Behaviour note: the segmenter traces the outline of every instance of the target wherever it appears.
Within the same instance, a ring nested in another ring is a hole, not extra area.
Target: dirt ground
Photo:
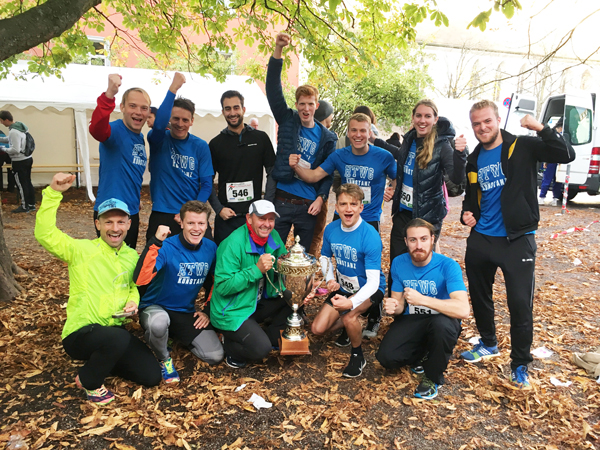
[[[25,291],[16,301],[0,306],[0,353],[2,360],[0,380],[0,446],[19,432],[30,449],[223,449],[363,449],[421,449],[528,448],[533,449],[600,448],[600,384],[569,362],[572,352],[594,349],[599,345],[600,309],[598,300],[600,225],[600,198],[577,198],[569,206],[570,214],[558,215],[559,208],[542,207],[540,227],[536,236],[538,247],[533,348],[544,347],[554,352],[548,359],[535,358],[530,370],[533,390],[520,392],[510,385],[509,353],[510,349],[509,322],[501,273],[495,285],[497,328],[501,357],[471,365],[453,357],[438,397],[432,401],[416,400],[412,395],[420,379],[407,369],[388,373],[377,362],[374,355],[391,319],[385,318],[378,338],[362,343],[368,363],[360,379],[345,379],[340,375],[349,358],[349,350],[334,346],[335,336],[310,337],[312,356],[282,357],[273,352],[266,361],[237,371],[223,364],[208,366],[177,345],[172,354],[182,382],[148,389],[112,377],[106,383],[117,395],[117,400],[105,408],[86,403],[83,393],[75,387],[74,379],[79,362],[71,360],[63,351],[60,338],[68,295],[67,266],[47,253],[33,238],[35,214],[12,214],[16,197],[8,193],[2,206],[5,236],[16,263],[31,275],[18,278]],[[74,238],[93,238],[92,209],[82,189],[68,192],[58,214],[58,226]],[[454,198],[442,232],[441,251],[463,265],[467,229],[458,222],[461,198]],[[463,332],[454,352],[455,356],[472,346],[467,341],[477,335],[473,317],[463,321]],[[388,269],[389,204],[382,230],[384,245],[384,271]],[[247,401],[254,392],[273,404],[272,408],[257,410]],[[145,192],[140,222],[146,224],[151,206]],[[322,300],[317,299],[306,309],[310,320],[315,315]],[[573,383],[568,387],[552,385],[551,378]],[[580,228],[552,239],[553,234],[575,227]],[[141,228],[138,252],[141,248],[145,228]],[[141,335],[136,320],[129,327]]]

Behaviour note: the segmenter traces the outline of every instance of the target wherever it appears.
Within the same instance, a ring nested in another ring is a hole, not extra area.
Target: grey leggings
[[[158,305],[152,305],[143,309],[140,313],[140,323],[145,332],[145,338],[148,345],[154,352],[159,360],[163,361],[169,358],[169,353],[167,349],[168,336],[189,348],[194,355],[209,364],[217,364],[223,359],[224,353],[222,345],[212,326],[198,330],[193,325],[196,319],[193,313],[186,313],[167,310]]]

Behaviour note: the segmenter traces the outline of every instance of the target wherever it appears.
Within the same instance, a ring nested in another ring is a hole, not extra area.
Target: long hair
[[[435,123],[431,130],[423,139],[423,144],[421,148],[417,149],[417,153],[416,160],[420,169],[425,169],[432,158],[433,154],[434,146],[437,136],[437,126]],[[428,99],[421,99],[415,106],[412,111],[413,118],[418,107],[422,105],[431,108],[436,118],[438,117],[438,108],[432,100]]]

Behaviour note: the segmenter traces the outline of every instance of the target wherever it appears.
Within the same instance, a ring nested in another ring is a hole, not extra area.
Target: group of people
[[[288,34],[279,33],[267,68],[266,95],[278,125],[277,154],[266,134],[244,123],[244,97],[237,91],[226,91],[220,99],[227,127],[208,143],[188,132],[194,121],[194,103],[176,96],[186,79],[177,72],[149,132],[152,210],[144,250],[139,258],[136,250],[142,177],[147,161],[142,129],[152,110],[147,92],[135,87],[123,93],[120,108],[124,119],[109,121],[121,83],[119,75],[110,75],[108,89],[99,97],[89,130],[100,143],[100,175],[94,218],[98,240],[74,240],[56,228],[56,215],[63,193],[74,182],[74,175],[58,174],[43,192],[43,201],[37,214],[35,236],[46,249],[69,264],[70,294],[62,337],[66,353],[85,362],[75,380],[90,400],[104,405],[115,398],[103,383],[111,373],[147,386],[181,381],[169,350],[169,339],[175,340],[208,364],[224,362],[234,369],[262,359],[279,346],[280,335],[292,310],[281,295],[282,281],[277,271],[277,259],[287,253],[285,245],[291,227],[306,250],[322,232],[321,264],[328,294],[310,326],[315,336],[342,330],[335,344],[352,347],[343,377],[360,377],[367,362],[361,346],[364,335],[361,316],[375,317],[377,325],[382,311],[395,317],[375,357],[387,370],[406,366],[423,375],[414,395],[427,400],[436,397],[465,318],[471,313],[460,264],[434,250],[447,212],[442,186],[444,173],[457,185],[467,178],[461,221],[471,228],[465,259],[471,302],[481,340],[461,357],[469,363],[498,355],[492,293],[495,272],[499,266],[504,273],[511,321],[511,380],[521,388],[529,387],[527,368],[533,332],[532,308],[536,249],[534,235],[539,220],[535,180],[537,161],[565,163],[574,159],[574,151],[561,135],[526,115],[521,126],[538,132],[538,137],[516,137],[502,130],[496,104],[484,100],[473,105],[469,116],[479,144],[467,157],[466,142],[428,99],[420,101],[412,111],[412,127],[399,147],[374,137],[370,115],[357,111],[348,121],[347,136],[351,145],[337,149],[337,135],[328,129],[333,111],[330,104],[319,101],[317,88],[306,85],[297,88],[295,109],[287,107],[281,86],[282,50],[290,43]],[[390,270],[387,278],[382,269],[382,239],[379,227],[383,201],[392,201],[393,225],[390,237]],[[331,189],[335,171],[339,173],[334,220],[321,230],[315,228]],[[123,328],[124,321],[138,312],[145,343]],[[203,311],[196,311],[196,297],[203,286],[208,300]],[[214,233],[209,224],[211,209],[215,211]],[[216,192],[212,189],[215,172],[219,174]],[[263,173],[268,176],[263,199]]]

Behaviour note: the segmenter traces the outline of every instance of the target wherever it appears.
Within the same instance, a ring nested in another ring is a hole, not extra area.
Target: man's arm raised
[[[292,111],[287,105],[283,92],[281,81],[281,73],[283,65],[282,54],[284,47],[290,44],[290,36],[285,33],[280,33],[276,36],[275,43],[275,49],[268,65],[265,86],[266,95],[271,109],[278,125],[290,119],[293,115]]]
[[[36,239],[45,249],[63,261],[70,262],[75,246],[75,240],[67,235],[56,227],[56,216],[58,208],[62,199],[62,193],[68,189],[74,183],[76,176],[71,174],[58,173],[54,175],[51,185],[43,190],[43,198],[40,208],[36,214],[36,221],[34,234]]]
[[[101,94],[97,101],[97,105],[92,115],[91,122],[89,128],[90,133],[94,138],[100,142],[106,141],[111,136],[110,115],[115,110],[115,97],[118,92],[122,82],[121,76],[117,74],[110,74],[108,78],[108,87],[105,93]]]
[[[300,162],[301,158],[301,154],[293,154],[289,156],[289,164],[294,170],[302,180],[308,183],[315,183],[319,181],[328,175],[328,173],[320,167],[313,169],[302,167]]]

